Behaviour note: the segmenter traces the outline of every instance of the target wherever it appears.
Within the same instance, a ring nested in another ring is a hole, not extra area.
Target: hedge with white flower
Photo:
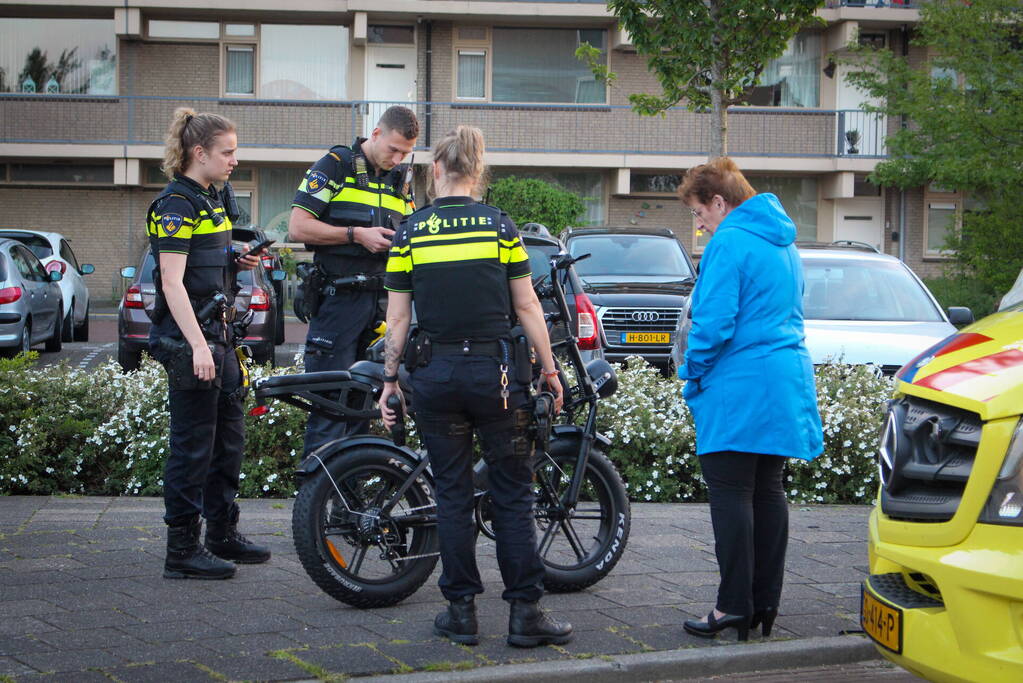
[[[138,371],[125,375],[113,361],[87,372],[64,365],[37,367],[32,354],[0,362],[0,494],[160,495],[169,427],[165,371],[156,363],[147,359]],[[637,357],[619,369],[619,391],[599,404],[598,427],[612,442],[609,454],[626,481],[631,500],[663,502],[704,501],[707,495],[695,453],[695,431],[691,416],[681,396],[683,381],[666,378]],[[892,393],[892,381],[863,366],[823,365],[817,371],[818,401],[824,427],[825,453],[810,464],[790,459],[786,477],[790,501],[802,503],[866,503],[872,500],[877,486],[875,452],[886,400]],[[268,415],[258,418],[246,417],[246,457],[242,467],[241,497],[275,497],[295,495],[294,470],[302,450],[306,412],[276,401]],[[254,379],[272,372],[265,366],[251,369]],[[301,372],[301,367],[273,370],[276,374]]]

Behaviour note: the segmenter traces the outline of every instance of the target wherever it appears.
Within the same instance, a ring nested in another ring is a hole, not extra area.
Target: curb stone
[[[833,636],[761,643],[740,644],[718,647],[683,649],[588,659],[479,667],[468,671],[425,672],[360,678],[360,683],[392,683],[406,681],[420,683],[479,682],[496,683],[529,681],[533,683],[620,683],[624,681],[681,680],[722,675],[850,663],[880,658],[870,639],[859,636]]]

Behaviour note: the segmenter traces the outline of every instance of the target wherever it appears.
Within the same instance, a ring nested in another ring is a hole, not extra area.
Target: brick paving
[[[1,497],[0,502],[0,680],[32,680],[44,674],[75,681],[303,680],[420,671],[462,670],[511,663],[568,661],[658,651],[733,645],[734,630],[711,641],[690,636],[681,629],[682,620],[705,615],[714,601],[717,579],[708,509],[700,504],[635,504],[627,553],[609,577],[581,593],[546,596],[544,606],[574,624],[577,638],[567,646],[520,650],[504,644],[508,608],[499,598],[502,589],[491,542],[481,541],[478,556],[487,591],[478,598],[482,642],[475,648],[454,645],[431,635],[432,618],[444,603],[433,576],[417,593],[396,607],[362,611],[332,600],[310,581],[296,558],[290,535],[291,500],[242,500],[242,530],[252,539],[271,545],[274,555],[268,565],[242,566],[231,581],[172,581],[161,578],[165,537],[160,499],[53,497]],[[785,592],[771,641],[833,636],[858,628],[859,583],[866,574],[866,506],[793,506]]]

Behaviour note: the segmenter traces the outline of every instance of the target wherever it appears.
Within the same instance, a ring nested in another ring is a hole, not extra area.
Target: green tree
[[[935,56],[920,68],[888,50],[853,49],[855,59],[867,58],[868,68],[851,73],[850,81],[885,103],[871,108],[894,117],[904,117],[906,124],[887,139],[889,158],[877,166],[871,179],[881,185],[909,188],[929,184],[963,191],[982,208],[963,213],[961,226],[950,235],[946,246],[955,253],[955,265],[960,277],[976,277],[989,293],[1000,295],[1009,289],[1023,264],[1023,206],[1016,195],[1023,184],[1023,6],[1018,0],[934,0],[921,6],[921,19],[911,43]]]
[[[487,201],[505,211],[519,225],[529,222],[536,222],[545,225],[552,234],[558,234],[567,227],[577,225],[585,212],[585,204],[579,196],[556,185],[537,179],[511,176],[495,181],[490,185],[487,195]]]
[[[634,110],[641,115],[661,114],[682,101],[692,111],[711,110],[717,123],[711,127],[710,157],[728,154],[728,106],[745,102],[748,89],[757,83],[765,65],[783,53],[788,42],[800,29],[816,22],[815,13],[825,0],[658,0],[608,0],[607,6],[630,36],[637,52],[648,59],[648,68],[655,74],[662,89],[662,94],[638,93],[628,96]],[[599,81],[614,81],[615,75],[604,63],[600,51],[584,43],[577,51],[577,56],[587,60]]]

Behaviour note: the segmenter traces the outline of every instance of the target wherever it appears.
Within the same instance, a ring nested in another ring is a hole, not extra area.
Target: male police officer
[[[384,112],[369,138],[357,138],[351,147],[336,146],[307,171],[295,197],[289,223],[289,235],[314,252],[314,262],[321,275],[316,285],[307,279],[306,287],[314,286],[318,291],[305,294],[319,299],[318,310],[312,311],[306,342],[305,365],[306,371],[346,370],[359,358],[365,344],[363,334],[377,318],[382,276],[393,230],[414,208],[410,191],[411,169],[400,162],[413,150],[419,129],[415,114],[406,107],[392,106]],[[365,423],[347,425],[310,414],[305,437],[306,454],[328,441],[365,429]],[[377,276],[356,284],[333,287],[333,280],[361,275]]]

